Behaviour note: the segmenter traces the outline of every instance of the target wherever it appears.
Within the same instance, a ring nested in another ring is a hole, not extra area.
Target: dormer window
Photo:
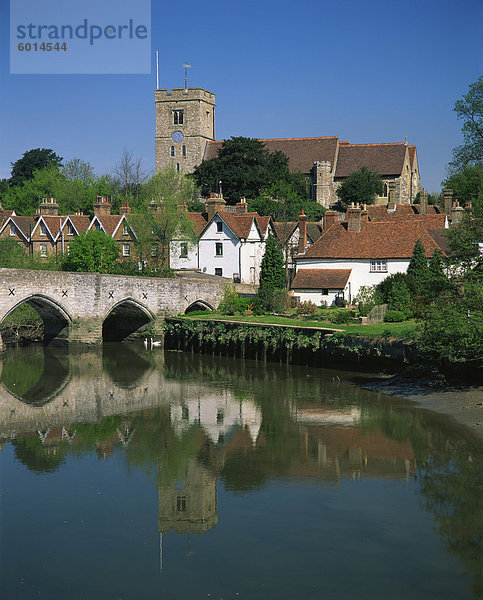
[[[47,228],[46,226],[42,221],[41,226],[41,230],[40,234],[43,235],[47,235]]]
[[[222,221],[217,221],[216,226],[217,224],[217,232],[221,233],[222,231],[223,233],[223,225]]]
[[[184,110],[174,110],[173,113],[173,121],[174,125],[183,125],[184,123]]]
[[[11,224],[10,227],[10,236],[15,236],[16,234],[16,229],[15,225]]]
[[[68,230],[68,235],[74,235],[75,231],[74,232],[74,227],[71,222],[68,222],[67,228]]]
[[[99,222],[96,222],[96,227],[97,231],[102,231],[102,228]]]
[[[123,227],[123,235],[127,235],[129,234],[128,225],[125,224]]]

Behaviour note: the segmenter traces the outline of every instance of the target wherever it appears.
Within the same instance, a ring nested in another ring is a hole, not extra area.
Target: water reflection
[[[158,529],[160,534],[202,535],[218,526],[217,482],[222,481],[224,489],[241,494],[260,489],[272,480],[302,480],[337,489],[345,479],[362,480],[390,479],[404,491],[409,480],[416,481],[425,507],[432,515],[446,549],[460,558],[467,572],[472,575],[474,594],[482,593],[480,567],[482,499],[481,488],[481,445],[467,432],[438,417],[414,409],[406,403],[361,388],[337,372],[265,364],[262,369],[252,361],[225,360],[178,353],[147,352],[141,348],[114,348],[82,354],[43,354],[44,350],[21,352],[7,358],[3,365],[0,398],[0,442],[12,444],[18,462],[37,474],[58,471],[68,457],[95,453],[101,462],[120,455],[129,469],[141,469],[158,487]]]

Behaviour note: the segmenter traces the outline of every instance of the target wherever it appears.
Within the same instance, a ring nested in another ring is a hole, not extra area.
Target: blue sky
[[[451,107],[482,72],[483,4],[480,0],[463,0],[458,4],[446,0],[370,1],[341,0],[332,3],[319,0],[243,2],[218,1],[173,3],[162,0],[152,0],[152,73],[148,75],[9,75],[9,1],[0,0],[0,177],[10,177],[10,165],[27,150],[38,147],[52,148],[67,160],[76,156],[92,163],[98,174],[112,171],[124,148],[141,157],[147,170],[154,170],[154,127],[155,49],[160,51],[160,87],[183,87],[184,80],[183,62],[190,62],[189,86],[206,88],[216,94],[216,139],[238,135],[263,138],[337,136],[355,143],[405,141],[417,145],[422,182],[429,192],[438,190],[453,148],[462,141],[461,125]]]

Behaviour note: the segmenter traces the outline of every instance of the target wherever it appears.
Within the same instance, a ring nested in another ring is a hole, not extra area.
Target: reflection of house
[[[180,435],[194,424],[199,424],[209,439],[215,444],[227,441],[230,435],[240,429],[248,430],[253,444],[256,444],[261,424],[261,412],[259,407],[253,402],[249,400],[237,401],[228,393],[219,393],[212,396],[205,396],[199,399],[191,399],[181,404],[171,404],[170,410],[171,422],[175,432]]]

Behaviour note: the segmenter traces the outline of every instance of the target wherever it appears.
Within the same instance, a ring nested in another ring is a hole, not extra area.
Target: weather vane
[[[183,66],[185,70],[185,92],[187,92],[188,88],[188,69],[191,68],[191,65],[186,62]]]

